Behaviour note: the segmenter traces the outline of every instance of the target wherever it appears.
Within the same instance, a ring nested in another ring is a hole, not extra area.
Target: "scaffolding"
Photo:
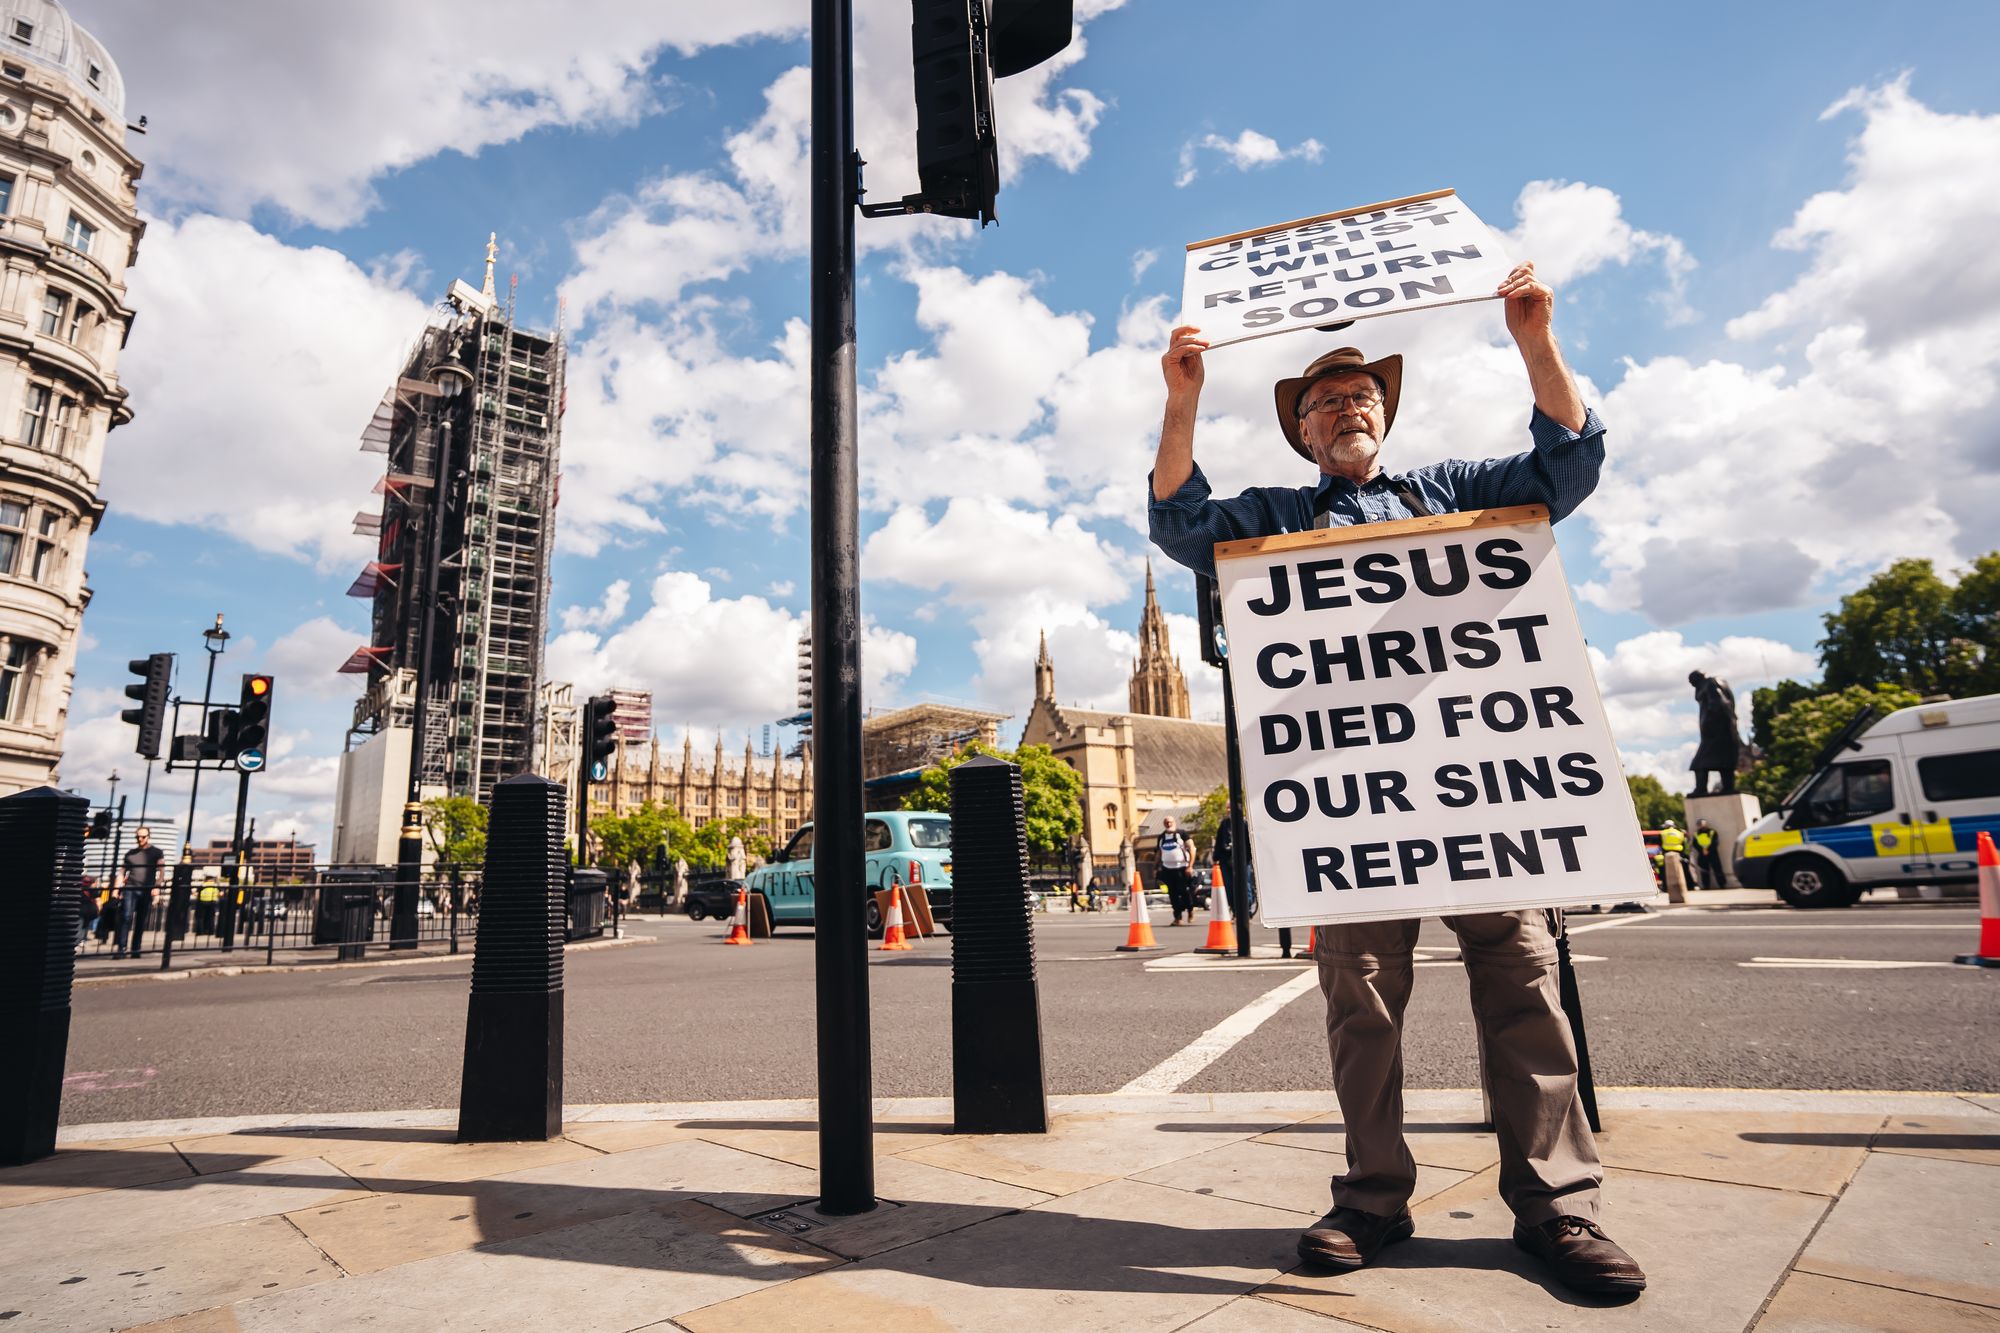
[[[413,710],[433,524],[442,528],[424,751],[417,759],[422,785],[486,802],[496,781],[530,770],[537,744],[565,367],[563,332],[535,333],[516,324],[516,286],[510,282],[504,305],[495,296],[492,278],[494,248],[490,241],[485,289],[455,281],[363,434],[363,449],[387,454],[381,515],[357,514],[356,531],[377,538],[377,555],[349,592],[373,602],[373,636],[341,669],[368,672],[371,684],[357,705],[349,738],[409,722]],[[451,475],[438,478],[437,461],[445,431],[451,431]],[[448,380],[466,384],[463,393],[446,392]]]

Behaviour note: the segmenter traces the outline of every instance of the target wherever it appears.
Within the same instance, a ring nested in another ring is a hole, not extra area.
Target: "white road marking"
[[[1739,962],[1737,966],[1747,968],[1771,968],[1821,970],[1895,970],[1915,968],[1949,968],[1957,965],[1949,961],[1858,960],[1851,959],[1758,957],[1748,962]]]
[[[1909,930],[1964,932],[1968,921],[1976,918],[1967,918],[1956,922],[1934,923],[1837,923],[1789,926],[1775,923],[1741,923],[1719,922],[1713,925],[1669,924],[1654,926],[1654,931],[1701,932],[1736,931],[1795,931],[1799,932]]]
[[[1295,999],[1318,987],[1317,970],[1308,970],[1271,989],[1200,1035],[1191,1043],[1119,1089],[1119,1095],[1158,1094],[1174,1092],[1246,1038]]]
[[[1572,936],[1589,932],[1651,921],[1655,922],[1665,919],[1657,914],[1630,913],[1617,915],[1604,921],[1589,922],[1584,924],[1567,924],[1567,933]]]

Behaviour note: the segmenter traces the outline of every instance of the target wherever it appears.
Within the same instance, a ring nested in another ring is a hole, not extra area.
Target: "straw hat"
[[[1384,435],[1393,424],[1399,400],[1402,366],[1401,354],[1392,354],[1370,363],[1356,347],[1342,347],[1326,353],[1313,361],[1301,376],[1278,380],[1275,386],[1276,409],[1284,436],[1297,453],[1310,460],[1312,456],[1301,440],[1297,405],[1306,388],[1316,380],[1331,375],[1352,372],[1371,374],[1381,381],[1385,395],[1384,412]]]

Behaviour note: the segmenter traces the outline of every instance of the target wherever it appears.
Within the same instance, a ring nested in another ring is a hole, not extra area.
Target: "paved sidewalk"
[[[79,956],[74,984],[78,986],[137,980],[175,981],[198,977],[214,977],[401,966],[423,963],[459,961],[469,965],[474,954],[474,937],[467,935],[454,955],[446,942],[426,941],[416,949],[398,951],[375,947],[364,958],[345,962],[337,960],[335,946],[277,950],[274,963],[265,964],[265,952],[261,947],[225,952],[215,949],[176,952],[171,968],[161,970],[158,953],[135,959],[118,959],[107,956]],[[629,929],[620,939],[607,936],[568,943],[565,950],[570,953],[656,942],[653,935],[634,933]]]
[[[1605,1093],[1608,1228],[1650,1271],[1650,1291],[1625,1306],[1567,1294],[1513,1247],[1495,1188],[1497,1150],[1470,1093],[1412,1092],[1408,1128],[1420,1171],[1416,1237],[1362,1272],[1338,1277],[1297,1267],[1295,1234],[1323,1210],[1344,1141],[1329,1095],[1313,1094],[1055,1098],[1053,1131],[1043,1136],[952,1136],[944,1102],[881,1102],[876,1182],[887,1203],[863,1217],[828,1219],[813,1211],[817,1141],[810,1102],[570,1107],[566,1137],[549,1143],[455,1145],[450,1111],[69,1127],[56,1158],[0,1173],[0,1322],[10,1329],[289,1330],[691,1330],[1177,1329],[1287,1333],[1345,1329],[2000,1330],[2000,1096],[1619,1090]]]

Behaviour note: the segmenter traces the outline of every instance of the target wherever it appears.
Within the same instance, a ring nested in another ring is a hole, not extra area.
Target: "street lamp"
[[[432,369],[431,382],[443,404],[439,414],[439,443],[434,471],[431,504],[426,519],[426,554],[404,823],[398,844],[398,879],[391,925],[391,949],[414,949],[418,942],[418,909],[422,856],[422,767],[428,732],[428,704],[432,689],[434,645],[446,510],[455,475],[451,458],[452,428],[451,404],[474,380],[458,359],[461,339],[455,334],[444,356]]]

